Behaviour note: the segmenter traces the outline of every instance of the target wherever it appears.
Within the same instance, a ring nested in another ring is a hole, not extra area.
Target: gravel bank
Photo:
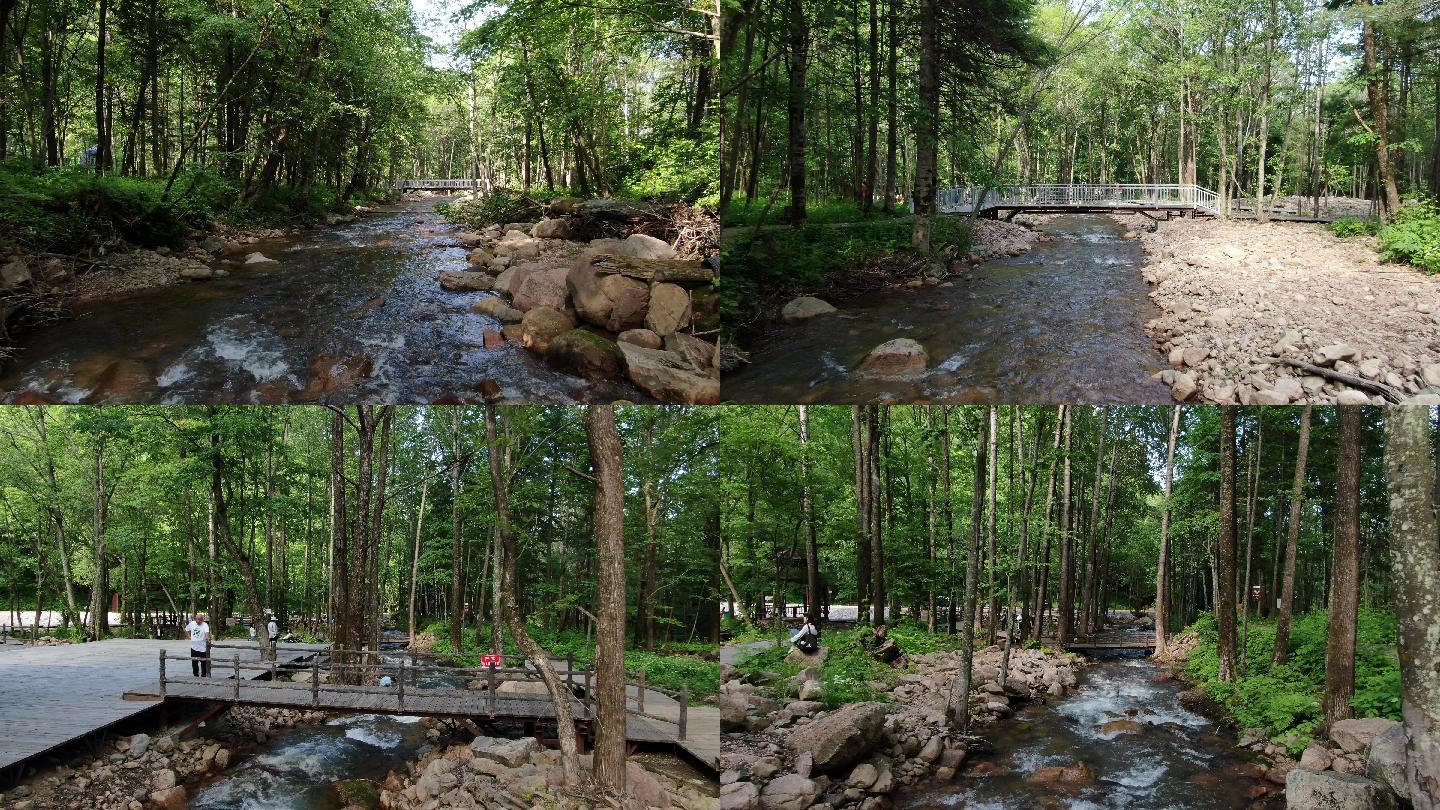
[[[1369,238],[1338,239],[1324,225],[1178,220],[1162,224],[1156,232],[1136,234],[1147,254],[1143,274],[1163,315],[1146,324],[1147,332],[1175,368],[1160,373],[1177,400],[1245,404],[1283,404],[1293,402],[1357,404],[1386,402],[1378,392],[1285,364],[1288,358],[1391,387],[1404,399],[1440,403],[1440,282],[1407,266],[1379,263]]]

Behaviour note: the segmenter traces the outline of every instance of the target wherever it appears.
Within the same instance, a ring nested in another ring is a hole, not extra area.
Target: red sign
[[[482,666],[492,668],[500,668],[502,661],[502,656],[498,654],[482,654],[480,658]]]

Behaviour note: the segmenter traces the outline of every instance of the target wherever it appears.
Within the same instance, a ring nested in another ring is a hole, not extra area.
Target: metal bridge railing
[[[399,190],[414,189],[440,189],[461,188],[468,189],[481,187],[482,183],[479,179],[461,178],[457,179],[408,179],[396,181],[391,187]]]
[[[1004,207],[1071,207],[1082,208],[1113,207],[1118,209],[1151,206],[1188,207],[1218,215],[1218,194],[1194,184],[1032,184],[985,188],[970,186],[938,189],[936,197],[937,210],[943,213],[966,213]]]

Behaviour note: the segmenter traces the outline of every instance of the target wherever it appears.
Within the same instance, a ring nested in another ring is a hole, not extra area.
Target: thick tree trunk
[[[919,104],[916,114],[914,176],[912,188],[914,215],[912,242],[923,253],[931,249],[932,220],[934,215],[937,176],[938,126],[940,111],[940,84],[939,73],[940,47],[937,26],[939,0],[922,0],[920,4],[920,24],[917,91]]]
[[[599,782],[617,791],[624,791],[626,746],[625,639],[626,592],[623,500],[623,457],[612,405],[597,405],[586,408],[585,423],[592,465],[595,473],[594,523],[597,561],[597,600],[596,695],[598,718],[592,771]]]
[[[463,624],[464,620],[462,582],[463,558],[463,539],[460,504],[462,472],[460,460],[460,408],[451,408],[451,493],[452,503],[451,518],[451,590],[450,594],[451,622],[450,638],[453,651],[458,654],[463,650]]]
[[[806,551],[806,607],[813,617],[818,615],[822,598],[820,591],[819,575],[818,547],[814,522],[812,498],[810,481],[808,408],[804,405],[798,405],[798,421],[799,425],[802,517],[805,529]]]
[[[1060,544],[1059,601],[1057,617],[1056,647],[1063,651],[1068,647],[1072,639],[1074,604],[1074,580],[1072,520],[1072,482],[1071,461],[1072,413],[1067,406],[1064,421],[1063,460],[1060,532]]]
[[[1437,517],[1440,489],[1437,467],[1430,454],[1431,409],[1420,406],[1393,406],[1385,409],[1385,459],[1389,494],[1392,566],[1398,625],[1398,645],[1402,685],[1402,713],[1407,735],[1406,776],[1415,810],[1440,810],[1440,669],[1433,664],[1440,659],[1440,539]]]
[[[804,222],[806,215],[806,140],[805,107],[807,101],[806,80],[809,40],[809,32],[802,0],[788,0],[788,71],[789,83],[787,103],[788,129],[788,169],[791,198],[788,219],[796,227]]]
[[[1363,415],[1361,406],[1341,406],[1339,410],[1340,433],[1338,453],[1331,581],[1327,630],[1325,691],[1322,702],[1325,726],[1353,716],[1350,701],[1354,691],[1355,650],[1359,601],[1360,448]]]
[[[1237,619],[1235,602],[1237,553],[1235,507],[1235,446],[1236,412],[1234,406],[1221,406],[1220,455],[1220,494],[1217,585],[1215,597],[1218,626],[1219,681],[1232,683],[1236,678]]]
[[[1389,154],[1390,142],[1386,92],[1378,66],[1378,46],[1374,20],[1367,19],[1362,23],[1363,61],[1375,146],[1376,162],[1381,188],[1382,215],[1387,221],[1399,211],[1401,204]],[[1378,0],[1368,0],[1370,7],[1379,5]]]
[[[413,647],[415,642],[416,626],[416,600],[418,585],[418,576],[424,520],[428,495],[428,485],[421,485],[421,497],[417,512],[415,533],[411,561],[409,598],[408,603],[408,644]]]
[[[958,677],[953,681],[947,707],[950,725],[960,734],[968,734],[969,712],[969,694],[971,685],[974,641],[974,627],[978,585],[978,555],[981,538],[985,491],[987,444],[992,437],[987,436],[988,422],[981,422],[977,428],[977,434],[971,508],[970,536],[967,544],[963,607],[958,627],[962,634],[961,660]]]
[[[996,587],[996,520],[997,482],[998,414],[996,406],[992,405],[987,408],[989,442],[987,463],[988,471],[986,490],[986,516],[985,529],[986,539],[987,589],[986,646],[995,645],[997,637],[997,622],[999,606],[999,599]]]
[[[1307,405],[1302,409],[1295,472],[1292,486],[1287,537],[1284,559],[1279,611],[1276,626],[1275,645],[1272,657],[1272,668],[1284,663],[1288,654],[1288,643],[1292,617],[1295,582],[1295,568],[1304,492],[1305,474],[1311,419],[1311,406]]]

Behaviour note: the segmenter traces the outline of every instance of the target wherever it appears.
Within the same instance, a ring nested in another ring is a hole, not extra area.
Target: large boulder
[[[621,332],[641,327],[644,323],[650,299],[650,289],[646,283],[620,275],[600,275],[585,259],[567,271],[566,287],[579,317],[587,322],[612,332]]]
[[[15,259],[0,266],[0,288],[9,288],[28,283],[33,279],[27,264],[22,259]]]
[[[509,306],[504,299],[497,297],[485,297],[470,306],[471,311],[493,317],[503,323],[519,323],[523,318],[524,313]]]
[[[765,810],[807,810],[815,801],[820,792],[819,787],[814,781],[796,774],[786,774],[768,783],[761,792],[760,797],[761,807]]]
[[[523,737],[511,739],[482,736],[475,738],[470,745],[471,758],[489,760],[511,768],[516,768],[528,762],[533,754],[542,749],[534,737]]]
[[[649,308],[643,325],[663,338],[689,325],[691,317],[691,306],[690,297],[683,287],[671,283],[661,283],[653,286],[650,292]]]
[[[730,732],[743,731],[747,723],[747,702],[743,695],[725,694],[720,698],[720,722],[722,732]]]
[[[1404,801],[1410,801],[1410,789],[1406,772],[1406,748],[1408,737],[1403,724],[1397,723],[1372,739],[1369,746],[1367,758],[1367,776],[1372,779],[1387,786]]]
[[[678,354],[685,358],[693,367],[702,371],[718,370],[717,344],[706,341],[689,334],[680,331],[664,337],[664,347],[667,352]]]
[[[760,792],[752,782],[735,781],[722,786],[720,794],[720,810],[757,810],[760,806]]]
[[[568,297],[566,286],[566,268],[553,267],[528,272],[518,286],[512,283],[512,306],[524,313],[536,307],[548,307],[559,310],[566,309]]]
[[[521,344],[525,347],[542,354],[546,351],[551,340],[575,327],[575,322],[567,313],[551,307],[540,306],[533,308],[526,313],[520,324]]]
[[[565,239],[568,235],[568,223],[564,218],[547,219],[541,220],[532,227],[531,236],[539,238]]]
[[[681,355],[670,352],[648,349],[626,342],[616,344],[624,357],[627,376],[634,384],[661,401],[678,404],[714,404],[719,401],[720,391],[719,375],[695,369]]]
[[[858,368],[859,373],[883,377],[899,377],[919,374],[924,372],[928,363],[928,354],[922,345],[910,338],[896,338],[881,344],[870,351]]]
[[[846,767],[870,753],[880,741],[886,715],[885,705],[876,701],[846,705],[800,728],[791,734],[785,744],[797,753],[810,752],[813,758],[815,772],[832,772]]]
[[[545,353],[548,361],[561,370],[595,380],[620,378],[624,367],[624,358],[616,343],[586,330],[577,328],[560,334],[550,341]]]
[[[616,247],[616,252],[636,258],[645,259],[657,259],[666,260],[676,258],[676,252],[669,244],[657,238],[638,233],[630,235]]]
[[[493,278],[485,272],[471,271],[444,271],[439,274],[439,280],[442,288],[451,291],[489,291],[493,285]]]
[[[663,347],[664,343],[660,337],[650,330],[642,328],[624,330],[617,337],[618,342],[629,343],[643,348],[659,350]]]
[[[158,810],[184,810],[187,806],[187,796],[185,786],[174,786],[164,790],[152,791],[148,796],[152,806]]]
[[[1372,740],[1400,724],[1387,718],[1372,717],[1368,718],[1354,718],[1337,721],[1330,728],[1330,738],[1347,753],[1364,753]]]
[[[783,308],[781,314],[782,320],[788,323],[800,322],[815,317],[835,312],[836,308],[824,300],[809,296],[802,296],[791,300]]]
[[[1395,803],[1393,795],[1389,789],[1380,783],[1364,777],[1330,771],[1314,771],[1303,769],[1295,769],[1289,772],[1285,790],[1286,806],[1292,810],[1393,810]]]

